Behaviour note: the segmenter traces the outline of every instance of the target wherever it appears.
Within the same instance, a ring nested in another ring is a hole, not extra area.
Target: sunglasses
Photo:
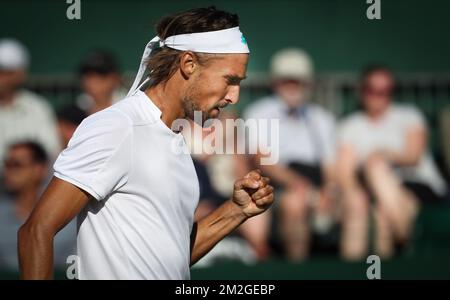
[[[389,87],[390,88],[386,88],[378,89],[367,85],[362,88],[362,92],[364,95],[382,97],[388,97],[392,95],[393,91],[393,89]]]
[[[27,162],[14,159],[7,159],[4,161],[4,165],[5,169],[13,169],[17,170],[18,169],[22,169],[31,166],[33,163],[31,161]]]

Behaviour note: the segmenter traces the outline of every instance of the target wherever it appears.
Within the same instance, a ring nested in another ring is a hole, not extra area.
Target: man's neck
[[[370,120],[374,122],[376,122],[380,120],[388,111],[390,107],[391,106],[387,106],[387,107],[378,111],[377,111],[370,113],[369,111],[368,115]]]
[[[12,104],[13,100],[14,100],[15,92],[13,91],[6,91],[2,93],[0,93],[0,106],[6,106]]]
[[[146,94],[161,111],[162,112],[161,119],[167,126],[167,127],[172,128],[172,124],[176,119],[185,118],[184,110],[182,104],[182,90],[176,80],[169,80],[164,84],[160,84],[154,87],[150,88],[145,91]]]

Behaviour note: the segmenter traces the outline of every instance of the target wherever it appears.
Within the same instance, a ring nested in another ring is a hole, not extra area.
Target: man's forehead
[[[218,66],[220,66],[226,70],[227,75],[240,77],[244,78],[248,62],[248,54],[224,54],[221,59],[217,61]]]
[[[249,57],[249,54],[241,53],[232,53],[228,54],[223,54],[223,56],[230,60],[238,60],[242,62],[247,62]]]

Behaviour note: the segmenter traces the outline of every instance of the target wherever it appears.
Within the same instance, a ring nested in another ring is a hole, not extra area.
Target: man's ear
[[[194,53],[190,51],[187,51],[182,54],[180,58],[180,68],[182,76],[186,79],[188,79],[195,71],[198,68],[198,64],[197,59]]]

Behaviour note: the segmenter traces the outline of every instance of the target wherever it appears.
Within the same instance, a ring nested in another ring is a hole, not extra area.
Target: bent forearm
[[[191,265],[195,264],[198,260],[211,250],[216,244],[235,229],[247,219],[241,208],[238,207],[233,201],[229,200],[209,215],[196,224],[196,230],[194,229],[192,238],[193,240],[193,245],[191,253]]]
[[[18,232],[18,248],[21,279],[52,279],[53,275],[53,236],[40,229],[26,223]]]
[[[412,128],[407,132],[406,139],[406,143],[403,151],[398,152],[392,151],[387,151],[386,155],[388,160],[397,165],[402,166],[413,166],[418,164],[423,154],[426,150],[427,140],[427,134],[425,129],[421,128]]]
[[[420,161],[422,153],[421,152],[413,151],[407,151],[403,153],[401,152],[387,152],[386,156],[389,161],[394,164],[400,166],[412,166],[416,165]]]

